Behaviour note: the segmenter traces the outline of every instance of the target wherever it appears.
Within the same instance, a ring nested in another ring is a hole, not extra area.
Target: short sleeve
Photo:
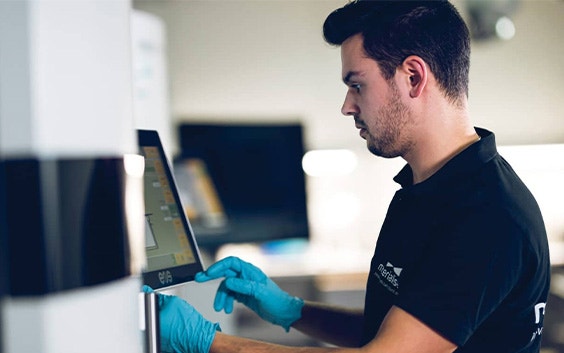
[[[510,218],[492,210],[476,210],[454,220],[448,225],[442,225],[442,229],[435,229],[430,242],[418,266],[403,275],[399,294],[396,304],[454,343],[460,346],[464,344],[478,327],[501,303],[518,281],[523,264],[523,237],[518,227]]]

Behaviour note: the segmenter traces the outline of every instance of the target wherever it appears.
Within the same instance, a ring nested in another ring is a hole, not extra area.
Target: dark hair
[[[332,45],[340,45],[349,37],[358,34],[363,35],[365,52],[378,63],[385,79],[390,80],[394,75],[397,68],[409,55],[418,55],[428,64],[445,96],[456,102],[464,95],[468,96],[468,80],[470,60],[470,40],[468,28],[455,7],[446,0],[412,1],[398,1],[356,0],[331,13],[326,19],[323,27],[325,40]]]

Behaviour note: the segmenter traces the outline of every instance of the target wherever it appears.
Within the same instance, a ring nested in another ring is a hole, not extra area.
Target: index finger
[[[242,262],[239,258],[233,257],[228,257],[217,262],[210,266],[207,270],[203,272],[199,272],[195,277],[196,282],[203,282],[223,277],[236,277],[241,273],[242,269]]]

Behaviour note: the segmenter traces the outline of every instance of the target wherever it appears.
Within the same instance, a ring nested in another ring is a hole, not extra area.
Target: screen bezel
[[[191,225],[184,212],[179,212],[190,246],[197,262],[188,264],[151,271],[147,269],[143,272],[143,283],[154,289],[162,289],[168,287],[177,285],[194,280],[195,274],[204,270],[199,250]],[[144,155],[141,151],[142,147],[156,147],[163,164],[167,179],[172,193],[179,210],[183,210],[182,204],[179,196],[175,180],[168,160],[165,153],[157,131],[153,130],[144,130],[138,129],[138,142],[141,155]]]

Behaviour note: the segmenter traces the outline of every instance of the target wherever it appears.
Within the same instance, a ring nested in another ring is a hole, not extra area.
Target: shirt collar
[[[458,175],[463,175],[479,168],[497,155],[495,137],[494,133],[482,128],[475,127],[475,129],[481,140],[471,145],[455,156],[429,178],[420,183],[413,185],[413,174],[411,168],[408,164],[404,166],[400,172],[393,179],[401,185],[403,189],[410,189],[422,191],[431,190],[443,183],[454,178],[456,180]]]

